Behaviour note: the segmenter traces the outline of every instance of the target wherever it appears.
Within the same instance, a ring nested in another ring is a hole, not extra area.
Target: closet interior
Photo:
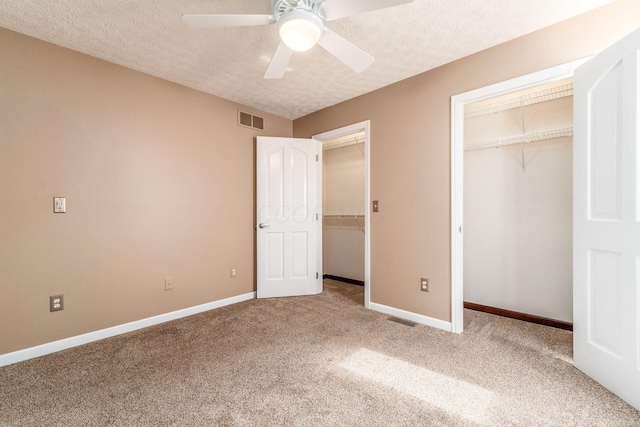
[[[568,323],[572,321],[572,204],[573,80],[569,79],[465,106],[464,130],[464,259],[464,301]]]
[[[365,258],[365,180],[364,131],[323,142],[322,198],[323,202],[323,267],[324,277],[356,284],[364,285]]]

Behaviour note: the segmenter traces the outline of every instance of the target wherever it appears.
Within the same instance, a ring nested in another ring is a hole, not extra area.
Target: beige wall
[[[254,137],[259,133],[237,126],[237,109],[255,112],[240,105],[12,32],[0,29],[0,201],[0,271],[2,308],[0,312],[0,354],[216,300],[254,291]],[[265,118],[267,136],[292,136],[292,121],[257,112]],[[60,293],[65,295],[65,310],[50,314],[48,296]],[[67,214],[52,214],[52,197],[67,197]],[[166,276],[172,276],[175,290],[164,291],[164,281]],[[238,278],[229,279],[229,267],[238,268]]]
[[[443,320],[450,321],[450,100],[451,96],[564,63],[596,53],[640,26],[640,3],[636,0],[619,0],[613,4],[484,51],[390,86],[345,102],[294,121],[294,136],[305,137],[365,120],[371,120],[371,199],[380,201],[380,213],[371,214],[371,301]],[[419,290],[419,277],[430,277],[430,293],[424,293]]]

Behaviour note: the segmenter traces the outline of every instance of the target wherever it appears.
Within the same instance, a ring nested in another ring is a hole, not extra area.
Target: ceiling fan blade
[[[324,0],[322,8],[326,21],[334,20],[376,10],[400,5],[412,2],[414,0]]]
[[[285,72],[291,58],[293,51],[281,42],[275,52],[264,75],[263,79],[278,79],[282,78]]]
[[[355,72],[360,73],[372,65],[375,60],[376,59],[347,40],[330,30],[326,29],[318,42],[318,44],[339,59]]]
[[[192,28],[198,29],[203,28],[238,27],[236,26],[252,26],[267,25],[273,23],[274,19],[273,15],[254,15],[230,14],[226,15],[210,14],[184,14],[182,17],[183,22]]]

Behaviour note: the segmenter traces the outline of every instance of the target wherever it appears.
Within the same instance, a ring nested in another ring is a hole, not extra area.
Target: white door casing
[[[587,58],[578,60],[498,83],[453,96],[451,100],[451,261],[451,325],[450,330],[455,333],[463,333],[463,235],[463,206],[464,148],[464,111],[465,105],[512,93],[572,77],[576,68],[586,62]]]
[[[364,132],[365,141],[364,146],[365,168],[365,218],[364,222],[365,236],[365,258],[364,263],[365,267],[364,276],[364,307],[370,309],[370,290],[371,288],[370,281],[370,218],[369,207],[371,206],[370,199],[370,120],[365,121],[356,123],[332,130],[321,133],[313,136],[313,139],[320,141],[321,145],[325,141],[336,138],[359,132]],[[320,168],[320,175],[319,184],[321,190],[322,188],[322,168]],[[321,146],[320,153],[320,165],[322,165],[323,151]],[[321,266],[322,250],[320,249],[319,260]],[[319,193],[322,194],[322,189]]]
[[[640,411],[640,204],[639,165],[639,93],[640,29],[607,49],[576,70],[574,87],[574,365]]]
[[[322,290],[321,279],[318,268],[318,245],[320,241],[318,183],[318,158],[320,142],[310,139],[257,137],[256,189],[257,247],[257,298],[263,298],[318,294]]]

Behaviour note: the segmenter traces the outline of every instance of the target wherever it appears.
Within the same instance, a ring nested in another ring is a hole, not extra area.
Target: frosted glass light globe
[[[317,43],[321,36],[323,31],[323,25],[321,19],[314,14],[303,10],[296,10],[284,15],[278,22],[279,33],[283,43],[292,50],[302,52],[309,50]]]

